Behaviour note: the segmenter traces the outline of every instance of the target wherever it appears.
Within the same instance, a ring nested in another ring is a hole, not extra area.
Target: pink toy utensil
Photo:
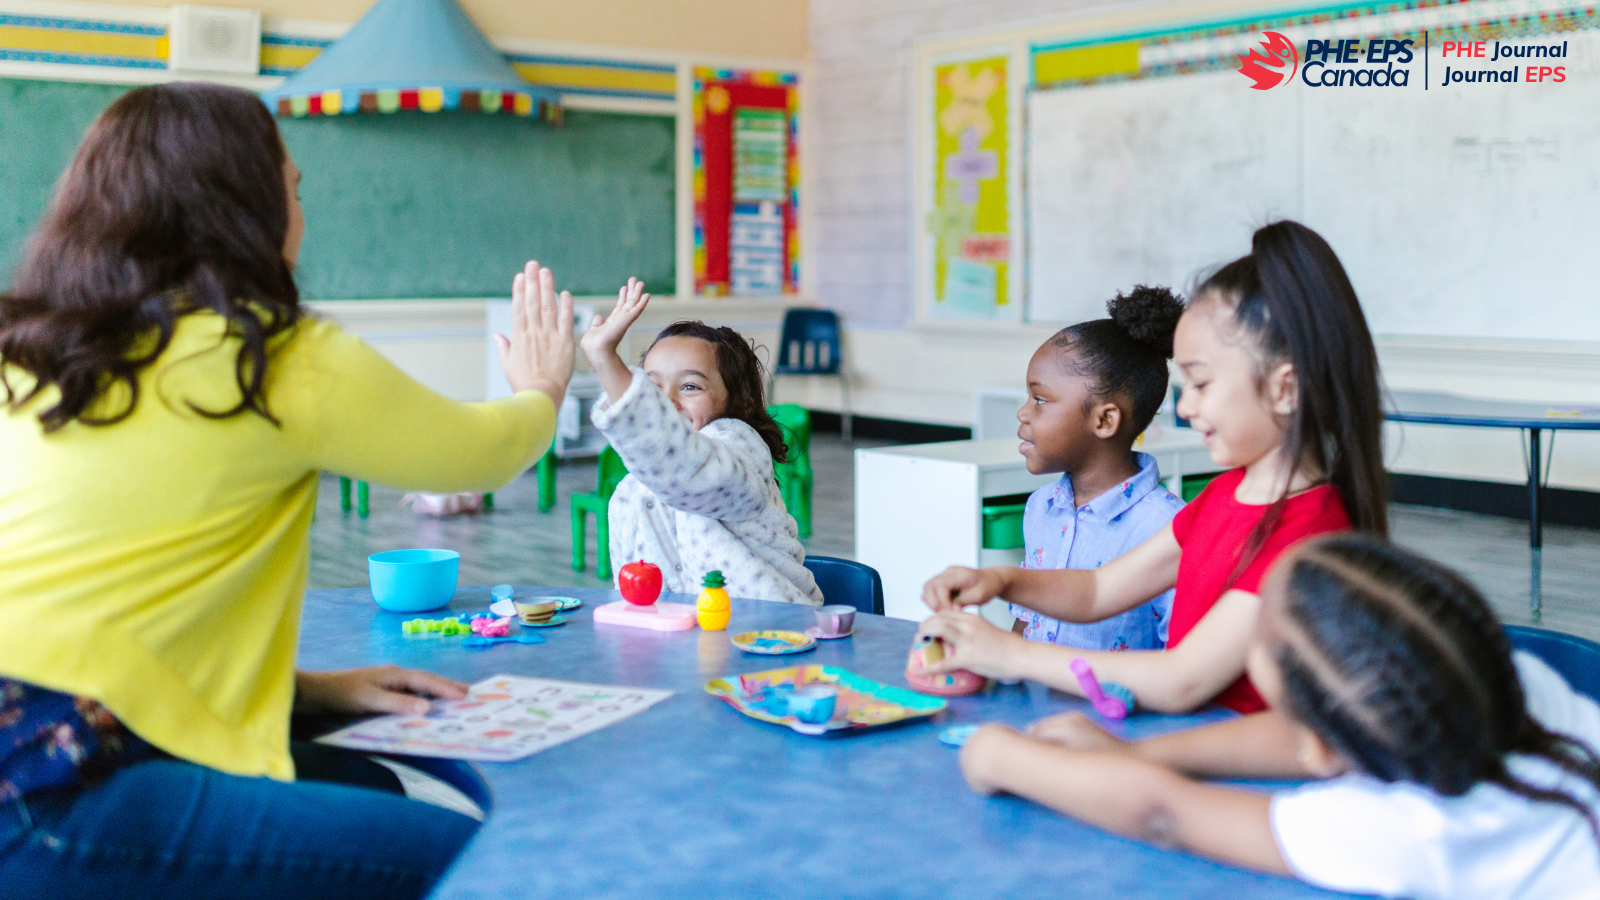
[[[1095,712],[1107,718],[1119,719],[1125,718],[1129,710],[1122,700],[1107,695],[1094,673],[1088,661],[1082,658],[1076,658],[1069,664],[1087,698],[1091,701]]]

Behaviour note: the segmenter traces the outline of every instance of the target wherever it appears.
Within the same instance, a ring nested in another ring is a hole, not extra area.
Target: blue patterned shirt
[[[153,753],[152,747],[131,733],[98,702],[41,688],[24,682],[0,678],[0,804],[39,789],[79,783]]]
[[[1146,453],[1134,453],[1140,469],[1136,475],[1081,507],[1076,506],[1070,474],[1065,474],[1056,482],[1039,488],[1029,497],[1024,514],[1025,569],[1094,569],[1127,552],[1164,528],[1184,503],[1161,486],[1155,458]],[[1009,604],[1012,616],[1024,623],[1026,639],[1091,650],[1160,650],[1166,647],[1168,620],[1173,593],[1169,591],[1144,604],[1106,620],[1085,624],[1063,623],[1016,604]]]

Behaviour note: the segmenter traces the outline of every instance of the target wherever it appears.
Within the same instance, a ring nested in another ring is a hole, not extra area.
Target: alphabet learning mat
[[[503,675],[492,677],[472,687],[466,699],[459,701],[435,701],[426,715],[389,715],[362,721],[320,738],[320,742],[348,748],[390,753],[484,761],[508,761],[522,758],[621,721],[672,695],[673,691],[590,684]]]

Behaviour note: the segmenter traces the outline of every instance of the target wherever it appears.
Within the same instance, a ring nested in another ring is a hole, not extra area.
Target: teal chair
[[[586,568],[586,553],[587,515],[592,512],[596,518],[597,552],[596,576],[603,580],[609,580],[612,574],[609,550],[609,527],[608,510],[609,500],[616,488],[628,473],[628,468],[614,449],[607,447],[599,454],[597,491],[593,493],[575,493],[570,496],[573,540],[572,569],[582,573]]]
[[[787,462],[775,464],[775,473],[784,502],[790,514],[795,518],[801,539],[812,536],[812,517],[811,513],[814,476],[809,454],[809,445],[812,429],[809,411],[796,404],[780,404],[768,407],[768,412],[779,425],[789,452]]]
[[[359,518],[367,518],[370,512],[369,493],[369,484],[364,481],[354,481],[356,500],[356,510]],[[348,512],[351,508],[352,479],[340,475],[340,487],[341,509]],[[494,508],[493,492],[484,493],[484,510],[490,510]]]

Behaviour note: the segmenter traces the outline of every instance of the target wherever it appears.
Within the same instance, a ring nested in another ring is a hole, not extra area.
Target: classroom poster
[[[696,68],[694,75],[694,279],[697,294],[763,296],[798,293],[800,272],[799,217],[799,79],[794,73]]]
[[[1007,184],[1008,109],[1006,84],[1008,57],[1000,56],[935,66],[934,203],[926,225],[934,243],[933,301],[928,314],[938,318],[997,318],[1009,314],[1008,266],[1011,252]]]

